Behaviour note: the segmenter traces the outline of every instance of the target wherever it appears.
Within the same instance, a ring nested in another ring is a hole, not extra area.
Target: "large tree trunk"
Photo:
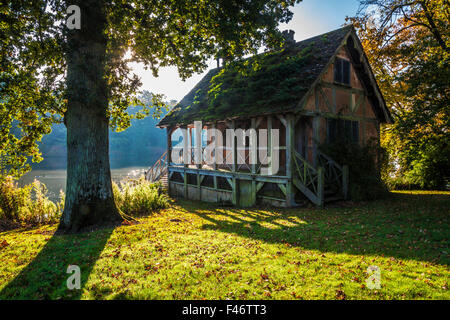
[[[107,85],[105,77],[106,55],[106,41],[105,29],[106,23],[104,0],[82,0],[69,2],[78,5],[81,9],[81,30],[68,30],[67,67],[67,76],[68,104],[65,120],[67,131],[67,150],[68,154],[66,196],[64,210],[58,230],[59,233],[72,233],[120,223],[122,218],[115,204],[112,187],[109,159],[108,126],[109,122],[107,115],[108,100]]]

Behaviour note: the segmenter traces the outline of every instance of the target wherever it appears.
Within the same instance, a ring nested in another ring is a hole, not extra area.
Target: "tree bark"
[[[104,0],[82,0],[69,2],[79,6],[81,10],[81,29],[67,30],[67,50],[66,54],[67,64],[67,111],[65,115],[65,121],[67,128],[67,150],[68,154],[66,194],[64,210],[57,233],[74,233],[106,226],[116,225],[124,220],[115,204],[112,186],[109,159],[109,144],[108,140],[109,120],[107,115],[108,101],[108,96],[105,67],[107,62],[106,57],[107,38],[105,32],[106,20]]]

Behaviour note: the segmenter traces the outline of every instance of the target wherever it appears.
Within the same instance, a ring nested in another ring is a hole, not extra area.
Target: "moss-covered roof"
[[[275,52],[265,52],[239,62],[235,62],[225,67],[210,70],[200,82],[161,120],[158,126],[177,125],[192,123],[196,120],[208,121],[223,120],[233,118],[242,118],[265,114],[290,112],[297,108],[298,104],[333,56],[345,37],[351,31],[351,25],[334,31],[299,42]]]

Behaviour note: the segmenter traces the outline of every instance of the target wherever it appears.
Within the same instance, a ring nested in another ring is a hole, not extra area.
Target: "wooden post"
[[[238,204],[238,197],[237,182],[237,178],[234,176],[232,179],[232,201],[233,205],[237,206]]]
[[[232,162],[233,160],[232,167],[232,171],[236,173],[237,163],[237,147],[236,138],[234,130],[236,129],[236,125],[235,120],[232,120],[231,127],[232,130],[233,128],[232,143]],[[232,189],[233,203],[234,205],[238,205],[238,195],[237,184],[237,180],[236,176],[233,176],[232,181]]]
[[[342,190],[345,201],[346,200],[348,199],[348,195],[349,179],[349,169],[348,165],[343,165],[342,169]]]
[[[336,106],[336,89],[334,86],[332,89],[332,106],[333,114],[336,114],[337,107]]]
[[[187,173],[185,169],[183,174],[184,182],[184,198],[187,199],[188,197],[188,192],[187,177]]]
[[[292,159],[293,153],[292,155],[293,150],[294,136],[294,120],[293,115],[287,115],[286,118],[286,159],[286,174],[288,181],[286,187],[286,206],[289,207],[294,205],[293,182]]]
[[[170,196],[170,177],[168,169],[169,169],[171,162],[172,164],[172,159],[171,154],[172,150],[171,137],[173,127],[168,127],[166,128],[167,138],[167,191]]]
[[[273,174],[272,159],[272,116],[269,115],[267,118],[267,149],[268,169],[268,175],[272,175]]]
[[[202,201],[201,200],[201,182],[203,181],[201,181],[199,172],[197,172],[197,184],[198,200]]]
[[[319,130],[320,118],[316,115],[321,112],[320,111],[319,100],[319,96],[317,88],[314,89],[315,97],[315,106],[316,114],[313,119],[313,137],[312,141],[313,145],[313,157],[312,162],[314,167],[317,167],[317,151],[319,140]]]
[[[318,167],[317,171],[318,175],[318,193],[317,195],[318,201],[317,205],[321,207],[323,207],[324,201],[324,172],[322,167]]]
[[[235,124],[235,120],[232,120],[231,124],[231,128],[229,128],[233,130],[231,145],[232,151],[231,149],[232,155],[232,172],[236,172],[237,164],[237,147],[236,140],[235,131],[234,131],[236,127]]]
[[[188,141],[189,145],[188,149],[189,159],[188,167],[193,162],[192,155],[192,142],[193,144],[192,135],[192,128],[188,128]]]
[[[213,170],[217,170],[217,155],[219,151],[218,139],[217,136],[217,126],[216,122],[212,124],[212,129],[216,130],[215,131],[214,140],[214,147],[215,145],[214,152],[214,157]],[[213,178],[214,184],[214,188],[217,189],[217,177],[215,174]],[[219,152],[223,152],[223,150],[222,150]]]
[[[184,167],[187,167],[188,165],[190,156],[189,151],[189,134],[187,126],[184,126],[180,128],[182,128],[183,138],[183,157]]]
[[[166,128],[167,138],[167,157],[168,165],[170,165],[172,161],[171,153],[172,149],[171,136],[173,128],[174,127],[168,127]]]
[[[252,204],[256,204],[257,193],[255,175],[257,174],[256,170],[257,164],[257,147],[256,118],[252,118],[251,120],[250,135],[249,144],[250,142],[250,149],[251,171],[253,176],[252,183]]]
[[[186,127],[188,126],[184,126],[183,129],[183,151],[184,171],[183,175],[184,183],[184,196],[187,200],[188,196],[187,179],[187,176],[186,169],[188,166],[188,162],[189,164],[190,160],[189,135],[189,128]]]
[[[320,141],[319,131],[320,127],[320,118],[317,116],[316,115],[313,119],[313,160],[312,158],[313,166],[316,167],[317,167],[317,158],[318,148]]]
[[[202,167],[202,126],[198,126],[196,125],[195,128],[195,155],[196,167],[199,169],[203,168]],[[195,124],[198,124],[197,120],[195,123]]]

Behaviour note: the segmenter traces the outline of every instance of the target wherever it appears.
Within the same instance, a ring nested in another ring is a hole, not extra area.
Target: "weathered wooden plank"
[[[195,159],[197,167],[200,168],[202,167],[202,128],[200,124],[199,126],[199,122],[196,121],[195,124]]]
[[[322,167],[318,167],[317,171],[318,177],[318,188],[317,193],[318,191],[317,198],[317,205],[322,207],[324,203],[324,171]]]
[[[273,170],[272,157],[273,153],[272,144],[272,116],[269,115],[267,118],[267,135],[268,139],[267,144],[267,149],[268,169],[268,174],[271,175],[273,174]]]
[[[333,104],[329,102],[329,101],[324,91],[323,92],[323,88],[319,85],[318,86],[318,91],[319,91],[321,95],[324,100],[327,107],[330,112],[334,113]]]
[[[264,118],[265,117],[258,117],[255,124],[255,129],[257,129],[260,125]]]
[[[266,183],[262,182],[258,182],[256,187],[256,191],[259,192],[264,185]]]
[[[337,90],[339,90],[353,93],[364,94],[365,91],[362,89],[355,88],[340,84],[331,83],[323,81],[321,82],[321,86],[328,88],[334,88]]]
[[[232,171],[235,172],[236,172],[237,164],[237,147],[236,138],[233,132],[232,143],[231,141],[232,153]],[[232,120],[231,126],[230,130],[231,129],[235,130],[236,126],[235,125],[235,120]]]
[[[317,165],[317,155],[318,149],[320,142],[320,135],[319,137],[320,131],[320,117],[316,116],[315,116],[313,120],[313,157],[312,162],[314,167],[318,166]]]
[[[190,168],[176,167],[169,167],[168,170],[170,172],[178,172],[182,174],[186,173],[206,175],[221,177],[226,178],[236,178],[244,180],[254,180],[258,182],[286,183],[288,179],[286,176],[269,176],[271,175],[264,176],[256,174],[247,173],[239,172],[234,172],[220,171],[201,169]]]
[[[289,203],[290,203],[289,198],[287,191],[287,187],[285,185],[281,184],[277,184],[279,188],[283,193],[286,197],[286,202]]]
[[[184,182],[184,196],[187,200],[188,196],[188,189],[187,180],[187,176],[186,171],[183,176]]]
[[[232,180],[232,201],[234,205],[238,205],[238,193],[237,180],[238,179],[234,178]]]
[[[276,114],[277,117],[284,126],[286,127],[287,123],[285,116],[280,114]]]
[[[287,115],[286,120],[286,175],[289,179],[286,184],[286,188],[285,192],[287,205],[289,206],[294,203],[294,197],[292,185],[293,173],[292,168],[293,170],[293,158],[292,160],[293,155],[295,136],[295,120],[293,115]]]

